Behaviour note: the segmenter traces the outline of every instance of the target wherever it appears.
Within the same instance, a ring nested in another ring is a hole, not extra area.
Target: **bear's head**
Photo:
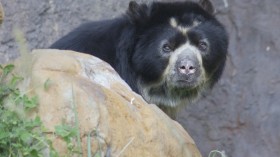
[[[134,1],[130,3],[127,14],[135,32],[135,41],[133,53],[131,56],[131,62],[132,68],[136,71],[139,91],[148,102],[168,106],[176,106],[199,96],[204,91],[212,87],[220,77],[224,68],[226,59],[228,44],[228,38],[227,33],[223,26],[216,19],[213,14],[214,10],[211,3],[207,0],[201,0],[200,3],[186,2],[174,2],[170,3],[162,2],[154,2],[149,5],[143,4],[138,4]]]

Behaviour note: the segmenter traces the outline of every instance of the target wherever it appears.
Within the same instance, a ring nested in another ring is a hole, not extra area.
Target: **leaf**
[[[76,136],[75,135],[77,134],[77,129],[68,125],[63,124],[61,125],[55,126],[55,133],[62,138],[68,143],[72,140],[70,139]]]
[[[24,79],[22,78],[24,77],[20,77],[13,75],[12,79],[10,80],[9,84],[11,87],[15,87],[18,82]]]
[[[55,133],[60,136],[63,137],[65,137],[69,135],[70,134],[68,130],[67,126],[61,125],[57,126],[55,128]]]
[[[15,67],[14,65],[10,64],[6,65],[3,69],[3,76],[7,76]]]
[[[25,95],[23,95],[23,101],[25,109],[31,109],[37,107],[38,102],[38,98],[39,97],[35,96],[30,99]]]
[[[20,133],[20,138],[24,143],[28,143],[32,138],[32,136],[29,132],[25,131],[24,131]]]
[[[11,92],[11,91],[7,86],[3,85],[0,84],[0,102],[4,101],[4,97],[5,99]]]
[[[32,149],[27,155],[27,156],[34,157],[41,157],[41,156],[39,151],[35,149]]]
[[[44,86],[44,90],[48,90],[50,86],[51,82],[51,80],[49,78],[45,81]]]
[[[24,123],[25,128],[31,130],[36,127],[38,127],[42,125],[42,123],[39,117],[38,116],[33,120],[31,120]]]
[[[0,140],[2,140],[8,137],[9,137],[9,133],[5,132],[2,130],[0,130]]]
[[[39,126],[43,123],[42,122],[39,116],[36,116],[34,120],[34,124],[37,126]]]
[[[57,152],[54,150],[50,150],[50,157],[59,157],[58,152]]]

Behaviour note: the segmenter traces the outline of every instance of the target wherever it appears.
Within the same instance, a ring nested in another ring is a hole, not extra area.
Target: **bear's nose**
[[[188,74],[193,74],[195,73],[197,68],[194,62],[190,60],[184,60],[186,61],[181,61],[179,65],[178,69],[181,74],[190,75]]]

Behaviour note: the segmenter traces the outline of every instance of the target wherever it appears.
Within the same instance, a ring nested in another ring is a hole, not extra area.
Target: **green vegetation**
[[[27,118],[28,112],[36,110],[38,103],[38,97],[36,96],[31,97],[26,94],[31,91],[20,91],[17,86],[24,78],[13,74],[15,66],[11,64],[4,66],[0,66],[0,156],[11,157],[59,157],[58,152],[53,148],[52,143],[46,136],[48,134],[57,138],[61,138],[66,143],[67,149],[67,156],[73,156],[73,154],[77,154],[81,156],[81,150],[80,133],[78,129],[78,121],[75,103],[73,109],[75,113],[76,122],[75,123],[75,128],[70,125],[62,123],[61,125],[55,126],[55,131],[51,132],[44,127],[39,117],[35,117],[34,119]],[[19,29],[15,28],[14,31],[15,39],[19,46],[19,51],[21,54],[21,67],[19,67],[24,77],[28,77],[31,73],[31,66],[29,50],[23,33]],[[51,80],[48,78],[42,86],[47,91],[51,84]],[[78,141],[78,148],[72,141]]]
[[[81,142],[80,139],[80,133],[78,128],[79,124],[77,114],[75,101],[73,95],[73,111],[75,114],[75,125],[74,127],[68,124],[61,123],[61,125],[55,126],[55,131],[53,132],[48,131],[43,125],[39,117],[35,117],[34,119],[26,118],[28,113],[33,110],[37,108],[38,101],[38,97],[36,96],[31,97],[26,95],[29,92],[21,92],[17,87],[18,83],[23,80],[23,78],[15,75],[12,72],[15,67],[10,64],[3,67],[0,64],[0,152],[1,156],[18,157],[43,157],[48,156],[53,157],[57,157],[59,156],[55,149],[53,148],[51,140],[47,139],[45,135],[47,134],[51,134],[65,141],[67,148],[67,156],[71,156],[74,154],[82,156]],[[44,89],[47,90],[50,84],[49,78],[44,85]],[[89,138],[88,144],[90,145],[90,133],[88,138]],[[91,152],[90,146],[88,151]]]
[[[55,127],[55,134],[61,138],[66,142],[67,146],[67,151],[68,149],[67,156],[70,156],[74,154],[80,154],[80,155],[82,154],[81,150],[77,147],[75,145],[73,142],[73,140],[76,136],[78,132],[78,129],[68,125],[64,124],[60,125]]]
[[[4,66],[0,66],[0,156],[11,157],[58,157],[60,156],[57,151],[53,148],[52,143],[46,136],[48,134],[53,136],[56,138],[60,138],[66,143],[67,149],[67,156],[72,156],[76,154],[81,156],[81,148],[80,133],[78,127],[79,123],[78,122],[76,107],[74,103],[73,109],[75,114],[76,123],[74,127],[71,125],[62,123],[61,125],[55,126],[55,131],[51,132],[44,127],[39,117],[32,119],[27,116],[29,112],[36,110],[38,103],[38,96],[33,96],[31,97],[26,94],[31,91],[20,91],[17,86],[25,78],[15,75],[13,72],[15,66],[11,64]],[[21,55],[21,60],[22,66],[18,68],[25,72],[21,73],[27,78],[31,73],[31,63],[29,60],[30,56],[24,35],[19,29],[15,29],[14,32],[15,38],[18,44]],[[47,91],[51,84],[51,80],[48,78],[42,86]],[[77,141],[78,146],[76,146],[74,141]],[[75,101],[73,96],[73,103]]]
[[[26,94],[22,94],[17,87],[18,83],[24,79],[13,74],[14,65],[8,65],[4,67],[0,66],[0,131],[0,152],[1,156],[22,157],[28,156],[29,157],[37,157],[50,156],[54,157],[58,156],[57,152],[53,149],[51,141],[46,138],[43,131],[45,130],[39,117],[32,119],[26,119],[26,113],[33,109],[37,108],[37,102],[38,98],[35,96],[30,98]]]

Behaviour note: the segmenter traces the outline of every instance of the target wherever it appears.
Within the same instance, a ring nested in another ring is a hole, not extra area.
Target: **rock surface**
[[[279,156],[280,152],[280,125],[279,121],[280,117],[280,68],[280,31],[279,27],[280,19],[280,0],[211,0],[219,9],[225,6],[224,2],[228,2],[229,7],[226,12],[217,15],[221,22],[226,25],[230,38],[230,44],[228,60],[224,75],[220,81],[207,97],[189,106],[179,115],[178,120],[190,134],[193,138],[203,156],[207,156],[212,149],[224,150],[229,157],[270,157]],[[0,28],[0,64],[15,58],[19,55],[18,44],[14,39],[14,27],[19,28],[24,34],[30,49],[39,48],[46,48],[56,40],[82,23],[93,20],[106,19],[113,18],[125,12],[130,0],[30,0],[26,1],[22,0],[1,0],[5,13],[5,18]],[[138,0],[142,2],[149,2],[153,0]],[[163,0],[166,1],[175,1],[173,0]]]
[[[133,92],[129,87],[109,65],[99,59],[92,56],[71,51],[51,50],[35,50],[32,54],[28,54],[20,58],[16,63],[17,73],[25,78],[20,87],[21,90],[26,91],[33,95],[37,95],[39,99],[39,106],[36,115],[39,115],[45,127],[53,133],[55,126],[65,123],[74,127],[78,123],[82,145],[83,156],[87,156],[88,135],[91,133],[91,148],[92,154],[97,151],[102,152],[100,156],[123,157],[200,157],[201,156],[192,139],[178,123],[172,120],[153,104],[147,104],[140,96]],[[52,137],[54,143],[54,147],[62,154],[66,154],[66,143],[58,138]]]

